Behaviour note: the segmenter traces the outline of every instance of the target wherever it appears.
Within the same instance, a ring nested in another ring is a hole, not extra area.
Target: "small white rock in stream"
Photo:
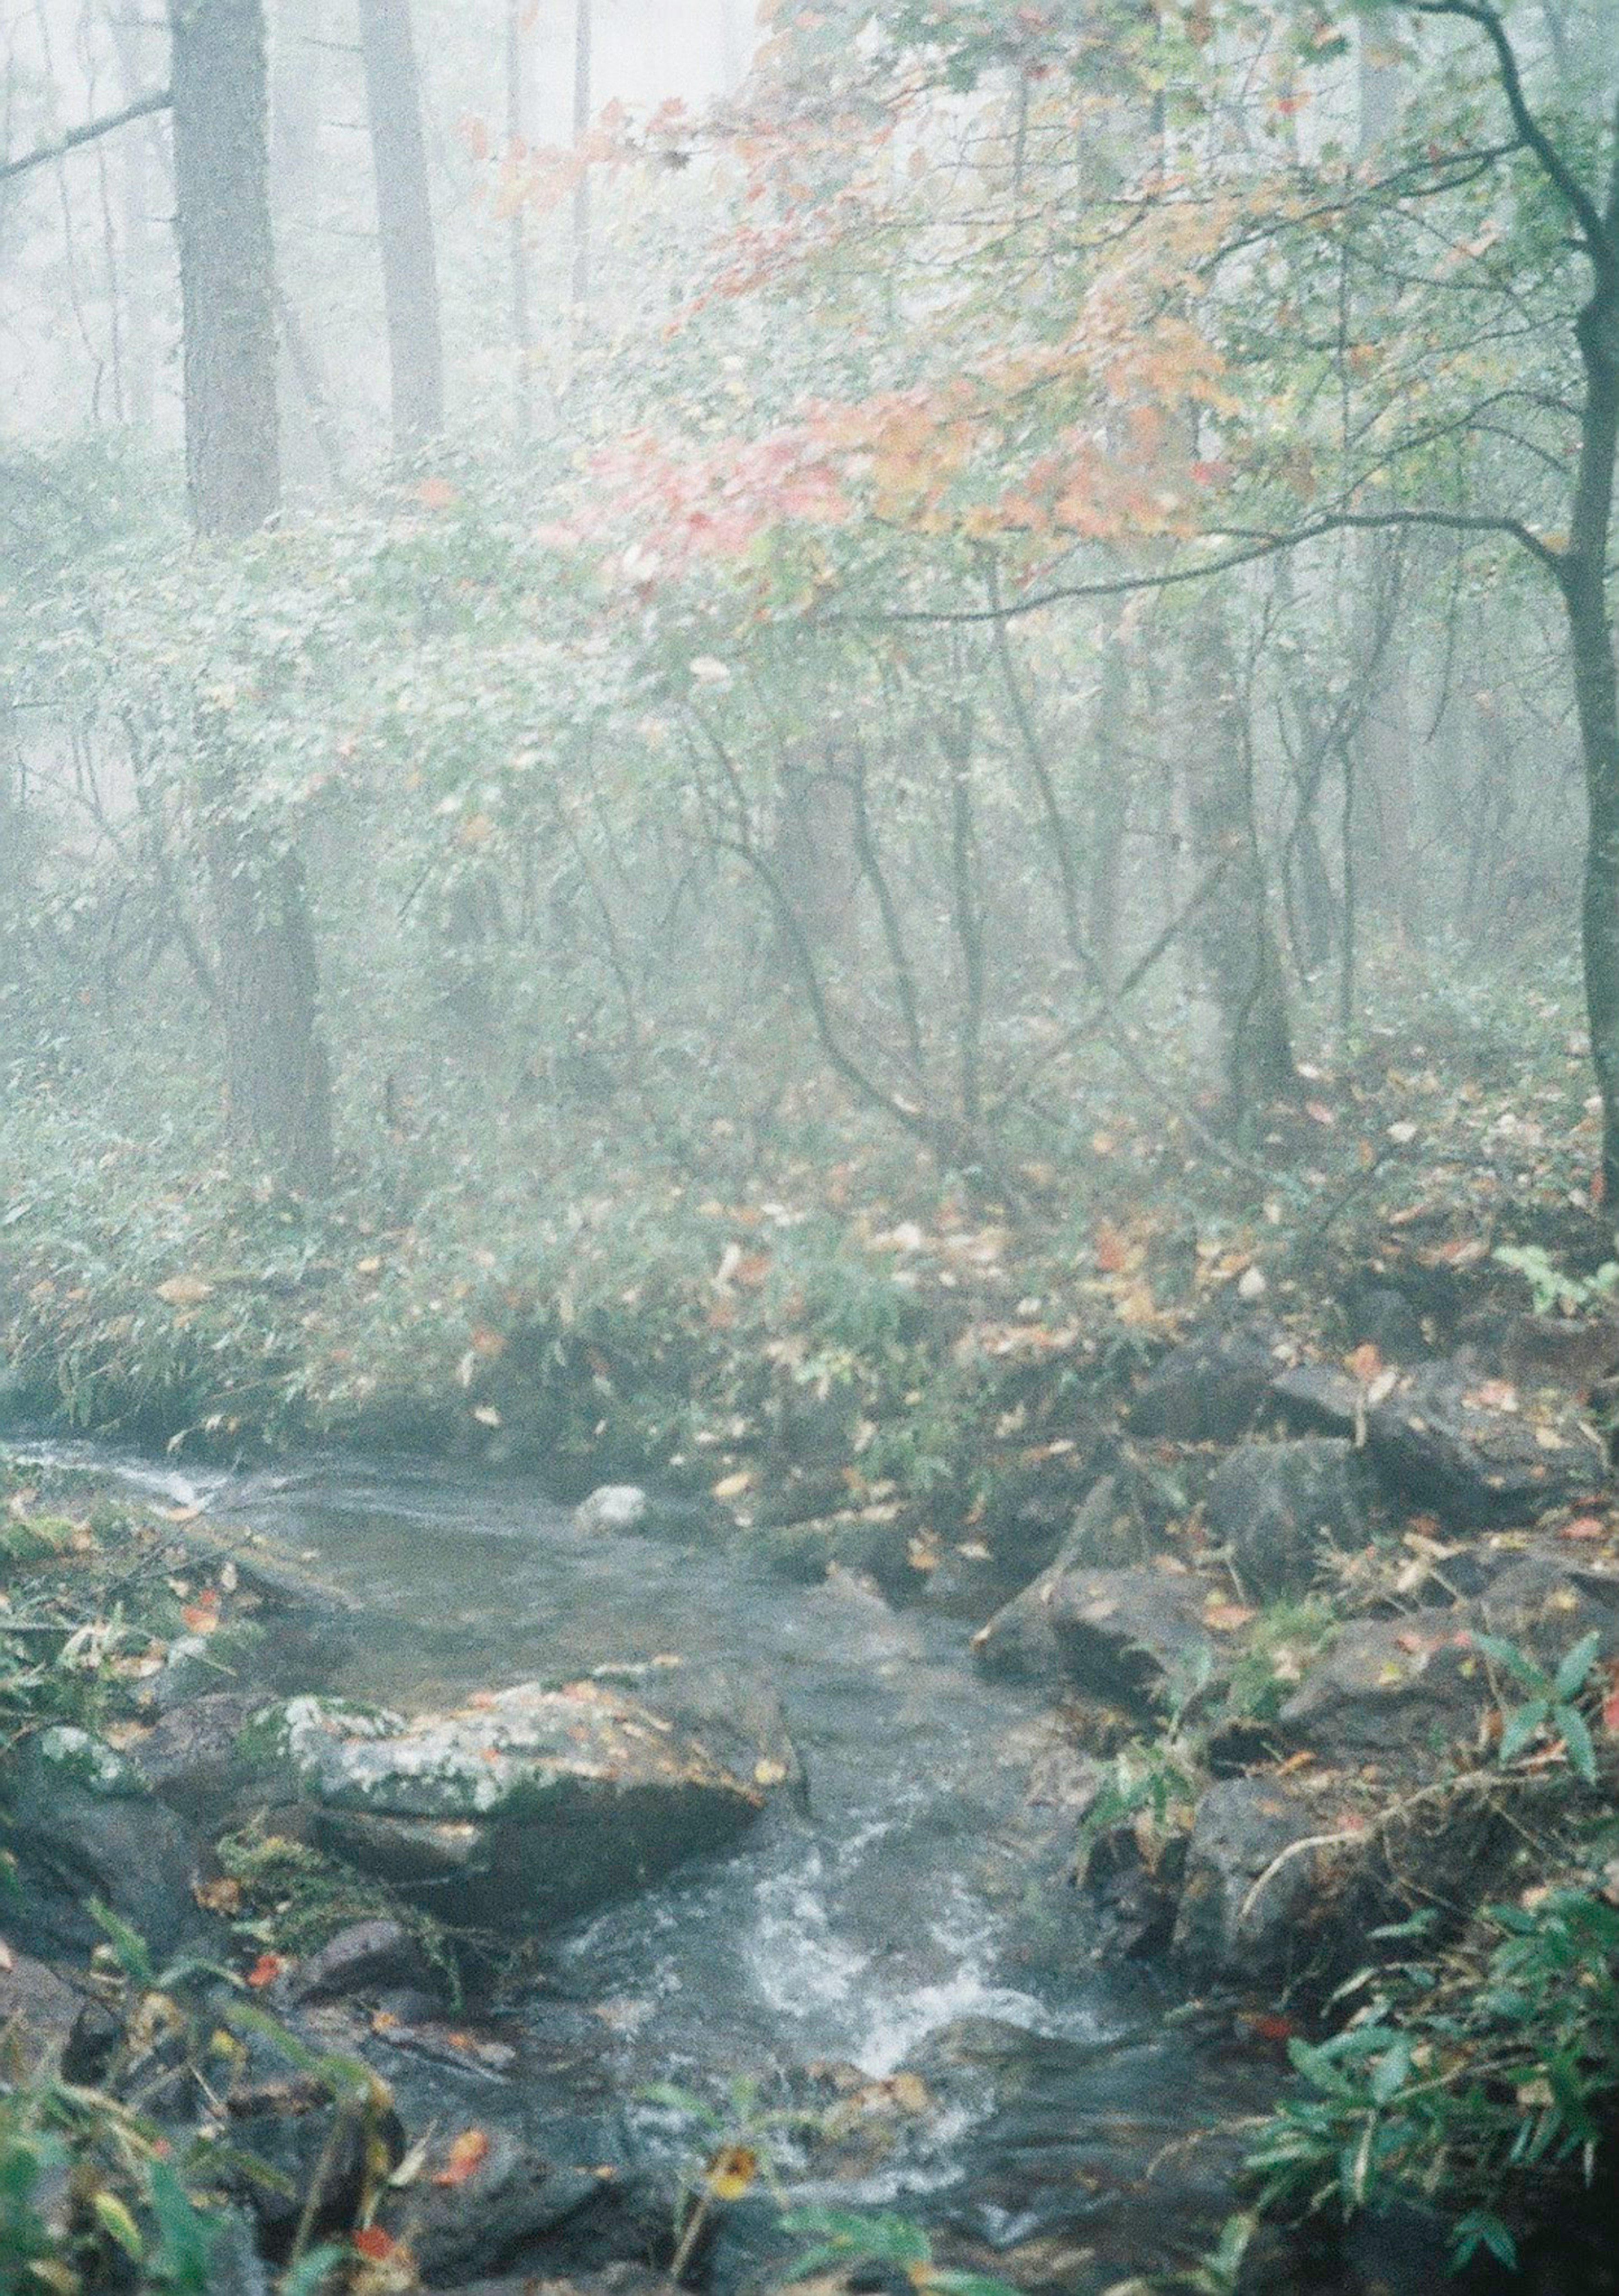
[[[580,1532],[629,1532],[638,1529],[645,1520],[651,1503],[648,1493],[642,1487],[631,1485],[611,1485],[596,1488],[574,1511],[573,1522]]]

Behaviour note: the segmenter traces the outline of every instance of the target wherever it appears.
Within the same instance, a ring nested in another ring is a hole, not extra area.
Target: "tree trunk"
[[[511,331],[514,369],[514,407],[517,436],[527,437],[532,416],[530,365],[533,343],[529,256],[526,222],[521,203],[514,203],[507,227]],[[514,164],[522,164],[528,141],[528,74],[525,47],[525,0],[506,0],[505,45],[507,147]]]
[[[433,227],[429,198],[418,79],[408,0],[359,0],[361,48],[374,165],[390,374],[394,451],[405,454],[441,432],[444,417],[443,362]]]
[[[572,123],[575,146],[582,144],[589,128],[592,107],[593,45],[593,0],[575,0],[575,38]],[[571,297],[575,305],[583,305],[588,298],[591,282],[591,186],[588,166],[582,167],[573,195]]]
[[[1235,1129],[1245,1130],[1256,1111],[1270,1101],[1293,1095],[1297,1087],[1283,969],[1270,922],[1265,873],[1254,824],[1247,732],[1227,636],[1215,611],[1202,613],[1187,650],[1192,706],[1185,718],[1191,744],[1188,767],[1188,808],[1200,877],[1219,867],[1222,872],[1197,916],[1196,939],[1209,989],[1220,1016],[1226,1121]]]
[[[266,60],[262,0],[170,0],[175,175],[183,309],[186,459],[192,520],[199,538],[226,542],[250,535],[276,512],[279,498],[275,287],[267,184]],[[195,725],[204,800],[204,849],[214,909],[231,1120],[236,1135],[288,1185],[319,1192],[332,1174],[331,1074],[316,1022],[316,960],[297,855],[254,812],[224,711],[198,709]]]
[[[1130,703],[1130,679],[1122,635],[1116,627],[1105,636],[1091,757],[1092,795],[1089,807],[1089,850],[1086,858],[1088,933],[1095,966],[1095,986],[1110,995],[1118,981],[1124,878],[1124,843],[1129,812],[1129,770],[1126,737]]]
[[[267,186],[265,34],[260,0],[169,0],[173,54],[171,75],[177,216],[182,297],[186,466],[193,528],[205,538],[234,538],[253,532],[279,509],[274,267]]]
[[[1569,542],[1558,562],[1558,578],[1568,625],[1588,807],[1588,830],[1582,907],[1584,981],[1593,1062],[1603,1109],[1603,1200],[1611,1213],[1619,1203],[1619,690],[1607,592],[1607,567],[1612,532],[1615,455],[1619,451],[1619,135],[1610,153],[1607,196],[1596,230],[1586,233],[1594,287],[1576,324],[1585,381]]]

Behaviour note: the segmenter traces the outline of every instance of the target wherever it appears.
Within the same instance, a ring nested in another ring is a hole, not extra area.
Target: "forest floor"
[[[1604,2161],[1619,2068],[1616,2048],[1619,1517],[1609,1472],[1615,1233],[1591,1187],[1598,1141],[1582,1038],[1557,996],[1430,995],[1338,1063],[1309,1063],[1298,1104],[1266,1111],[1237,1149],[1122,1090],[1089,1103],[1078,1155],[1020,1160],[1016,1203],[988,1204],[837,1110],[801,1103],[775,1148],[718,1125],[700,1172],[626,1136],[571,1189],[471,1165],[406,1198],[374,1172],[317,1210],[133,1139],[70,1130],[48,1103],[7,1129],[0,1302],[14,1415],[220,1455],[309,1443],[402,1444],[534,1469],[562,1497],[633,1478],[808,1580],[835,1569],[972,1623],[982,1663],[1046,1685],[1087,1774],[1072,1863],[1122,1953],[1171,1961],[1190,1995],[1292,2072],[1254,2174],[1275,2210],[1338,2210],[1416,2192],[1451,2212],[1459,2255],[1508,2254],[1560,2188]],[[85,1678],[140,1680],[234,1605],[223,1569],[175,1561],[152,1523],[127,1531],[115,1573],[157,1605]],[[11,1576],[103,1546],[92,1518],[12,1488]],[[64,1694],[50,1666],[18,1708],[31,1730]],[[251,1943],[280,1966],[281,1939],[251,1905]],[[1253,2220],[1239,2217],[1225,2266],[1235,2286]]]

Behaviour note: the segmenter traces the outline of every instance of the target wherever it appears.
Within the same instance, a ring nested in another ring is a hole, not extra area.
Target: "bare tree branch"
[[[150,93],[119,111],[90,122],[70,131],[53,143],[35,149],[18,159],[0,162],[0,181],[7,180],[50,162],[127,124],[171,107],[171,92],[166,88]]]
[[[1516,53],[1500,14],[1489,0],[1412,0],[1417,13],[1462,19],[1481,28],[1494,51],[1498,78],[1516,131],[1578,223],[1594,265],[1611,275],[1619,268],[1619,254],[1608,225],[1597,204],[1529,108]]]

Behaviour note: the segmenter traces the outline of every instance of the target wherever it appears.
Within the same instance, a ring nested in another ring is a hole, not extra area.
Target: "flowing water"
[[[547,1997],[587,2005],[617,2095],[631,2100],[655,2080],[719,2097],[742,2075],[769,2097],[801,2098],[817,2079],[847,2090],[913,2070],[926,2089],[928,2111],[883,2120],[880,2143],[853,2138],[830,2185],[824,2158],[815,2168],[818,2197],[894,2208],[949,2227],[999,2255],[1057,2244],[1063,2286],[1102,2286],[1125,2270],[1195,2253],[1219,2226],[1230,2146],[1204,2146],[1208,2127],[1262,2103],[1274,2075],[1250,2059],[1196,2049],[1166,2030],[1151,1981],[1103,1976],[1088,1958],[1083,1905],[1061,1877],[1074,1824],[1031,1784],[1052,1734],[1043,1700],[974,1675],[961,1621],[890,1608],[854,1579],[799,1588],[711,1542],[583,1532],[528,1481],[451,1467],[315,1457],[285,1472],[181,1476],[86,1447],[51,1446],[52,1458],[116,1470],[154,1498],[203,1503],[213,1519],[264,1535],[361,1604],[341,1690],[415,1710],[454,1702],[466,1691],[662,1657],[766,1678],[779,1696],[810,1780],[804,1806],[774,1808],[738,1849],[604,1911],[555,1944]],[[667,2115],[640,2108],[645,2144],[673,2142]]]

